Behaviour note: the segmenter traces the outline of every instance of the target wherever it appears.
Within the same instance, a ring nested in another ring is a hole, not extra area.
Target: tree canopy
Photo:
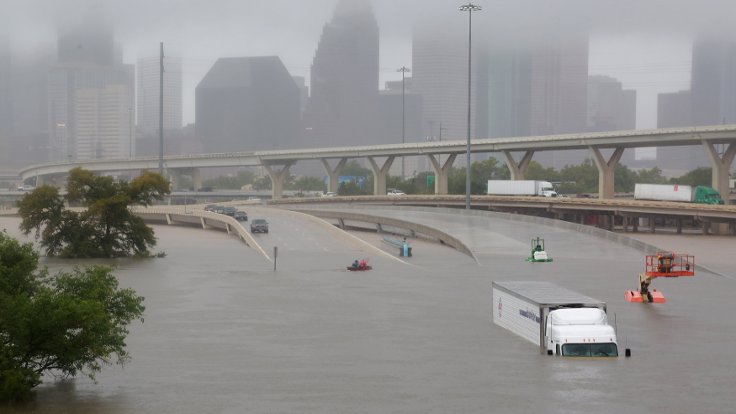
[[[97,266],[60,273],[50,279],[45,269],[38,269],[38,255],[30,244],[22,244],[0,232],[0,401],[16,401],[28,398],[33,388],[41,383],[42,374],[48,372],[63,378],[84,374],[93,379],[104,365],[125,363],[130,359],[125,342],[129,325],[133,320],[141,318],[144,310],[143,299],[130,289],[120,289],[110,267]]]
[[[19,213],[22,218],[20,228],[26,235],[35,230],[35,236],[46,250],[46,255],[79,258],[101,258],[124,257],[132,254],[145,256],[156,243],[154,231],[128,209],[132,205],[148,205],[169,193],[169,184],[161,175],[151,172],[144,172],[130,182],[114,180],[110,177],[97,175],[80,167],[70,171],[67,181],[67,193],[63,197],[55,187],[42,186],[27,194],[18,203]],[[83,211],[73,211],[65,208],[65,204],[86,207]]]

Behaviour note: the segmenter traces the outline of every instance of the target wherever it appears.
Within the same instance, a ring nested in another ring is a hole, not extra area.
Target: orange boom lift
[[[662,293],[654,289],[650,289],[650,285],[653,279],[660,277],[671,277],[694,276],[695,265],[694,256],[685,254],[676,254],[672,252],[658,252],[654,255],[646,255],[645,272],[639,275],[639,291],[631,290],[625,292],[625,299],[629,302],[637,302],[664,303],[666,301]]]

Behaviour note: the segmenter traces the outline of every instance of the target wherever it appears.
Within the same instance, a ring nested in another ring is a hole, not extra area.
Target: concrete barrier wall
[[[212,228],[236,234],[248,246],[255,249],[269,260],[273,260],[256,241],[249,232],[240,222],[229,216],[197,209],[186,211],[180,207],[176,206],[168,207],[141,207],[138,206],[130,208],[132,212],[142,218],[147,222],[164,223],[162,224],[197,226],[205,228]]]
[[[298,209],[299,212],[312,215],[324,219],[340,219],[368,223],[380,224],[381,225],[407,229],[439,241],[450,246],[474,259],[476,259],[471,249],[460,240],[441,230],[424,225],[404,220],[384,217],[362,213],[357,213],[324,209],[317,210],[307,209]]]

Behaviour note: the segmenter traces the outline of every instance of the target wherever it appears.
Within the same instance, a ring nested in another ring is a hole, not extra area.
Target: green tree
[[[617,164],[614,169],[614,190],[617,192],[633,192],[635,183],[636,183],[638,178],[638,174],[627,167],[621,164]]]
[[[263,177],[256,178],[252,184],[252,188],[257,191],[264,190],[270,190],[272,187],[271,179],[267,176],[263,176]]]
[[[500,163],[495,157],[490,157],[485,160],[471,163],[471,194],[487,194],[487,181],[490,179],[508,179],[510,174],[505,163]],[[453,167],[448,176],[448,193],[453,194],[465,194],[466,184],[466,168],[462,167],[458,168]]]
[[[544,168],[541,164],[536,161],[531,161],[525,175],[526,179],[533,180],[546,181],[555,182],[560,180],[560,174],[552,167]]]
[[[129,183],[125,181],[116,182],[110,177],[100,176],[78,167],[70,171],[67,181],[67,193],[63,198],[54,187],[41,186],[25,196],[18,203],[19,213],[22,218],[20,228],[26,235],[33,231],[48,255],[79,258],[101,257],[105,258],[130,256],[130,254],[147,255],[156,242],[153,230],[129,210],[130,205],[148,205],[169,193],[169,183],[157,173],[144,172]],[[65,209],[65,203],[87,207],[84,211],[78,212]]]
[[[285,189],[290,190],[315,191],[326,191],[326,186],[325,182],[321,179],[316,177],[305,176],[301,176],[291,181],[286,185],[285,184]]]
[[[566,184],[560,185],[559,191],[562,193],[598,193],[598,171],[592,159],[587,158],[579,165],[566,165],[560,172],[560,180]]]
[[[40,384],[42,375],[47,372],[62,377],[73,377],[80,373],[94,379],[103,365],[122,364],[130,359],[125,343],[129,324],[136,319],[142,319],[144,309],[143,298],[130,289],[120,289],[111,268],[99,266],[59,273],[53,278],[49,278],[45,269],[38,269],[38,256],[30,243],[22,245],[4,233],[0,233],[0,401],[16,401],[29,398],[34,387]]]
[[[655,184],[665,184],[668,180],[662,174],[662,170],[656,166],[649,170],[645,169],[639,170],[637,173],[636,182],[640,183]]]
[[[360,188],[357,183],[353,182],[344,182],[339,184],[338,191],[338,195],[342,196],[363,195],[369,195],[370,193],[365,189]]]
[[[356,176],[371,177],[372,173],[370,169],[362,166],[355,160],[349,160],[344,166],[341,172],[341,175],[346,176]]]
[[[241,189],[244,185],[253,184],[256,179],[255,174],[249,170],[241,170],[235,175],[229,175],[221,176],[206,180],[203,183],[203,187],[206,187],[220,189]]]
[[[706,186],[712,186],[712,167],[700,167],[685,174],[685,175],[675,178],[670,179],[670,183],[674,184],[678,184],[695,186],[699,185]]]

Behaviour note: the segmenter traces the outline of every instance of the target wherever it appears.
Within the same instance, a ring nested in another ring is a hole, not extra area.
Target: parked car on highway
[[[398,189],[389,189],[387,193],[388,196],[401,196],[406,195],[404,192]]]
[[[232,217],[237,211],[236,207],[228,206],[226,207],[224,207],[223,210],[222,214],[224,214]]]
[[[248,221],[248,218],[247,213],[241,210],[239,210],[235,212],[233,216],[236,220],[241,221]]]
[[[251,221],[250,229],[251,227],[251,233],[268,233],[269,231],[268,222],[264,219],[255,219]]]

